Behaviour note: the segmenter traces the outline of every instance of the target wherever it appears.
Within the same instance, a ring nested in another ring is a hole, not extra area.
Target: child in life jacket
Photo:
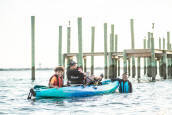
[[[64,67],[60,66],[58,67],[57,67],[54,69],[55,73],[50,79],[49,82],[49,87],[52,88],[59,88],[64,86],[63,77],[64,71]]]

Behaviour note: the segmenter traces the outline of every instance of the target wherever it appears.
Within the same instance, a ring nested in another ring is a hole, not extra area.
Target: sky
[[[155,48],[158,48],[158,37],[166,38],[167,32],[172,30],[172,17],[171,13],[172,9],[172,0],[0,0],[0,68],[16,68],[31,67],[31,16],[35,16],[36,24],[35,23],[36,31],[35,29],[36,63],[36,67],[39,67],[40,62],[42,67],[55,67],[58,63],[58,27],[61,25],[63,28],[63,53],[66,53],[67,26],[68,28],[70,20],[71,24],[71,52],[78,52],[77,21],[77,17],[82,17],[83,29],[82,27],[83,39],[83,52],[91,52],[91,27],[95,25],[95,52],[102,52],[104,48],[104,41],[103,24],[106,23],[108,24],[108,51],[109,49],[110,27],[113,23],[115,26],[115,34],[118,34],[119,41],[118,42],[118,51],[123,51],[123,49],[131,49],[130,20],[130,19],[134,19],[135,45],[135,49],[143,48],[143,41],[144,37],[147,37],[147,32],[152,32],[152,23],[155,23],[154,35],[155,37]],[[95,57],[95,67],[103,67],[104,61],[104,57]],[[90,66],[90,60],[88,60],[88,66]]]

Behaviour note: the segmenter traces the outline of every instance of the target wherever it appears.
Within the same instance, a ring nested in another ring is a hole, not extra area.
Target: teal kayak
[[[77,97],[81,97],[97,95],[105,94],[115,92],[115,91],[118,87],[119,83],[118,81],[111,82],[110,80],[107,80],[102,82],[102,85],[94,86],[95,85],[85,86],[74,86],[58,88],[49,88],[45,86],[40,86],[36,85],[33,89],[33,90],[35,94],[34,96],[37,98],[44,98],[48,97],[57,98],[66,98]]]

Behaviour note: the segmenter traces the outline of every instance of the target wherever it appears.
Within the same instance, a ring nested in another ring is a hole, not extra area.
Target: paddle
[[[32,96],[36,96],[36,93],[35,93],[33,88],[31,88],[28,96],[27,99],[31,99]]]

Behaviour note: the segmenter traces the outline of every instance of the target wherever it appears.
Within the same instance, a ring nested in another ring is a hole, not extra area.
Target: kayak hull
[[[112,82],[106,81],[102,83],[104,84],[102,85],[96,86],[92,85],[88,86],[76,86],[70,87],[54,88],[50,88],[44,87],[36,88],[35,86],[34,90],[36,94],[36,96],[34,97],[47,98],[45,97],[60,98],[64,98],[77,97],[81,97],[97,95],[105,94],[115,92],[115,91],[118,87],[119,83],[118,81]]]

